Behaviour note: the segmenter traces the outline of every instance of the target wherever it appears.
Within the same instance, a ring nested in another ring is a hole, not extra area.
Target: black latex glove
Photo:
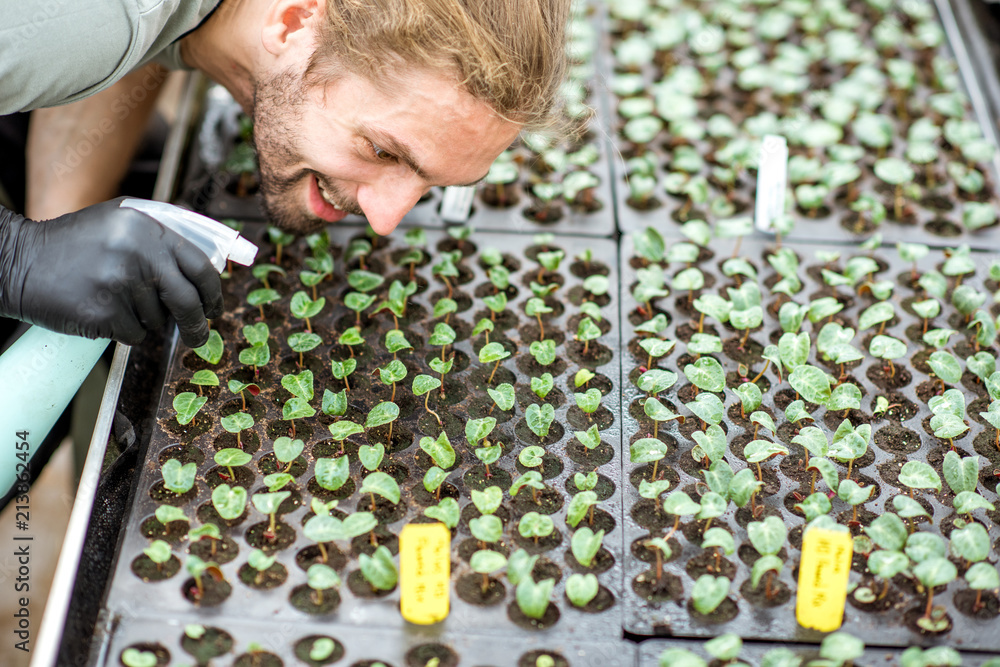
[[[144,339],[147,330],[162,328],[169,313],[174,316],[184,343],[195,348],[207,342],[209,330],[206,318],[222,315],[221,279],[205,254],[192,244],[144,213],[128,208],[119,208],[120,198],[45,222],[33,222],[0,207],[0,314],[60,332],[95,338],[109,338],[132,345]]]

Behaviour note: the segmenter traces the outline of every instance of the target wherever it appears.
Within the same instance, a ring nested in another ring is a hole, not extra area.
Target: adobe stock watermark
[[[52,171],[61,182],[85,161],[110,135],[114,133],[139,105],[156,92],[169,73],[164,70],[147,68],[140,81],[116,97],[110,105],[108,113],[93,127],[83,130],[83,137],[66,149],[63,159],[55,163]]]
[[[17,626],[13,631],[15,641],[13,645],[16,650],[30,653],[31,631],[30,603],[31,567],[31,545],[33,537],[30,533],[30,498],[29,494],[30,480],[28,465],[31,455],[31,446],[28,439],[29,435],[28,431],[20,431],[10,435],[14,440],[14,467],[17,478],[15,489],[17,494],[13,500],[15,512],[14,523],[17,533],[13,536],[11,548],[17,569],[13,574],[12,590],[15,596],[16,610],[13,614]]]

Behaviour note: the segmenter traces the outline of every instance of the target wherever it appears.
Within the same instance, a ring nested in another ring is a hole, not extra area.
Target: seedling
[[[189,554],[186,564],[186,569],[192,576],[195,582],[195,589],[192,593],[195,601],[199,601],[203,598],[205,590],[203,578],[206,573],[218,582],[225,581],[225,577],[217,563],[204,561],[196,555]]]
[[[241,432],[254,427],[254,419],[249,413],[238,412],[231,415],[221,418],[220,422],[225,430],[236,435],[237,443],[237,447],[242,449]]]
[[[545,341],[544,327],[541,315],[553,312],[552,308],[546,305],[543,299],[536,297],[532,297],[527,302],[525,308],[526,314],[530,317],[535,317],[539,326],[539,341]]]
[[[181,495],[186,493],[191,490],[194,484],[197,471],[197,463],[191,462],[182,465],[177,459],[169,459],[161,465],[161,473],[163,480],[164,487],[169,491],[177,495]]]
[[[486,345],[480,349],[479,356],[479,362],[485,364],[495,362],[494,367],[486,383],[491,384],[501,361],[509,357],[510,353],[500,343],[494,342]]]
[[[269,516],[269,523],[268,528],[264,531],[263,536],[267,541],[274,541],[276,538],[276,514],[281,504],[291,496],[291,491],[276,491],[278,492],[258,493],[252,497],[252,501],[256,509],[260,512]]]
[[[200,410],[207,402],[207,397],[198,396],[193,392],[183,392],[174,396],[173,403],[173,407],[177,414],[176,417],[178,424],[185,425],[191,422]]]

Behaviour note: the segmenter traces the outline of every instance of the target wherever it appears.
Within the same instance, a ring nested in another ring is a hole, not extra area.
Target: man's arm
[[[65,106],[37,110],[32,113],[26,154],[27,172],[26,215],[33,220],[47,220],[113,198],[143,136],[167,71],[158,65],[152,64],[127,75],[107,90],[85,99]]]

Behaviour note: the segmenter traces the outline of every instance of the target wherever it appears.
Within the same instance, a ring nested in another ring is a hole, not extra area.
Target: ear
[[[291,49],[308,46],[310,52],[325,12],[324,0],[273,0],[269,5],[264,15],[261,36],[262,44],[267,51],[276,57]]]

